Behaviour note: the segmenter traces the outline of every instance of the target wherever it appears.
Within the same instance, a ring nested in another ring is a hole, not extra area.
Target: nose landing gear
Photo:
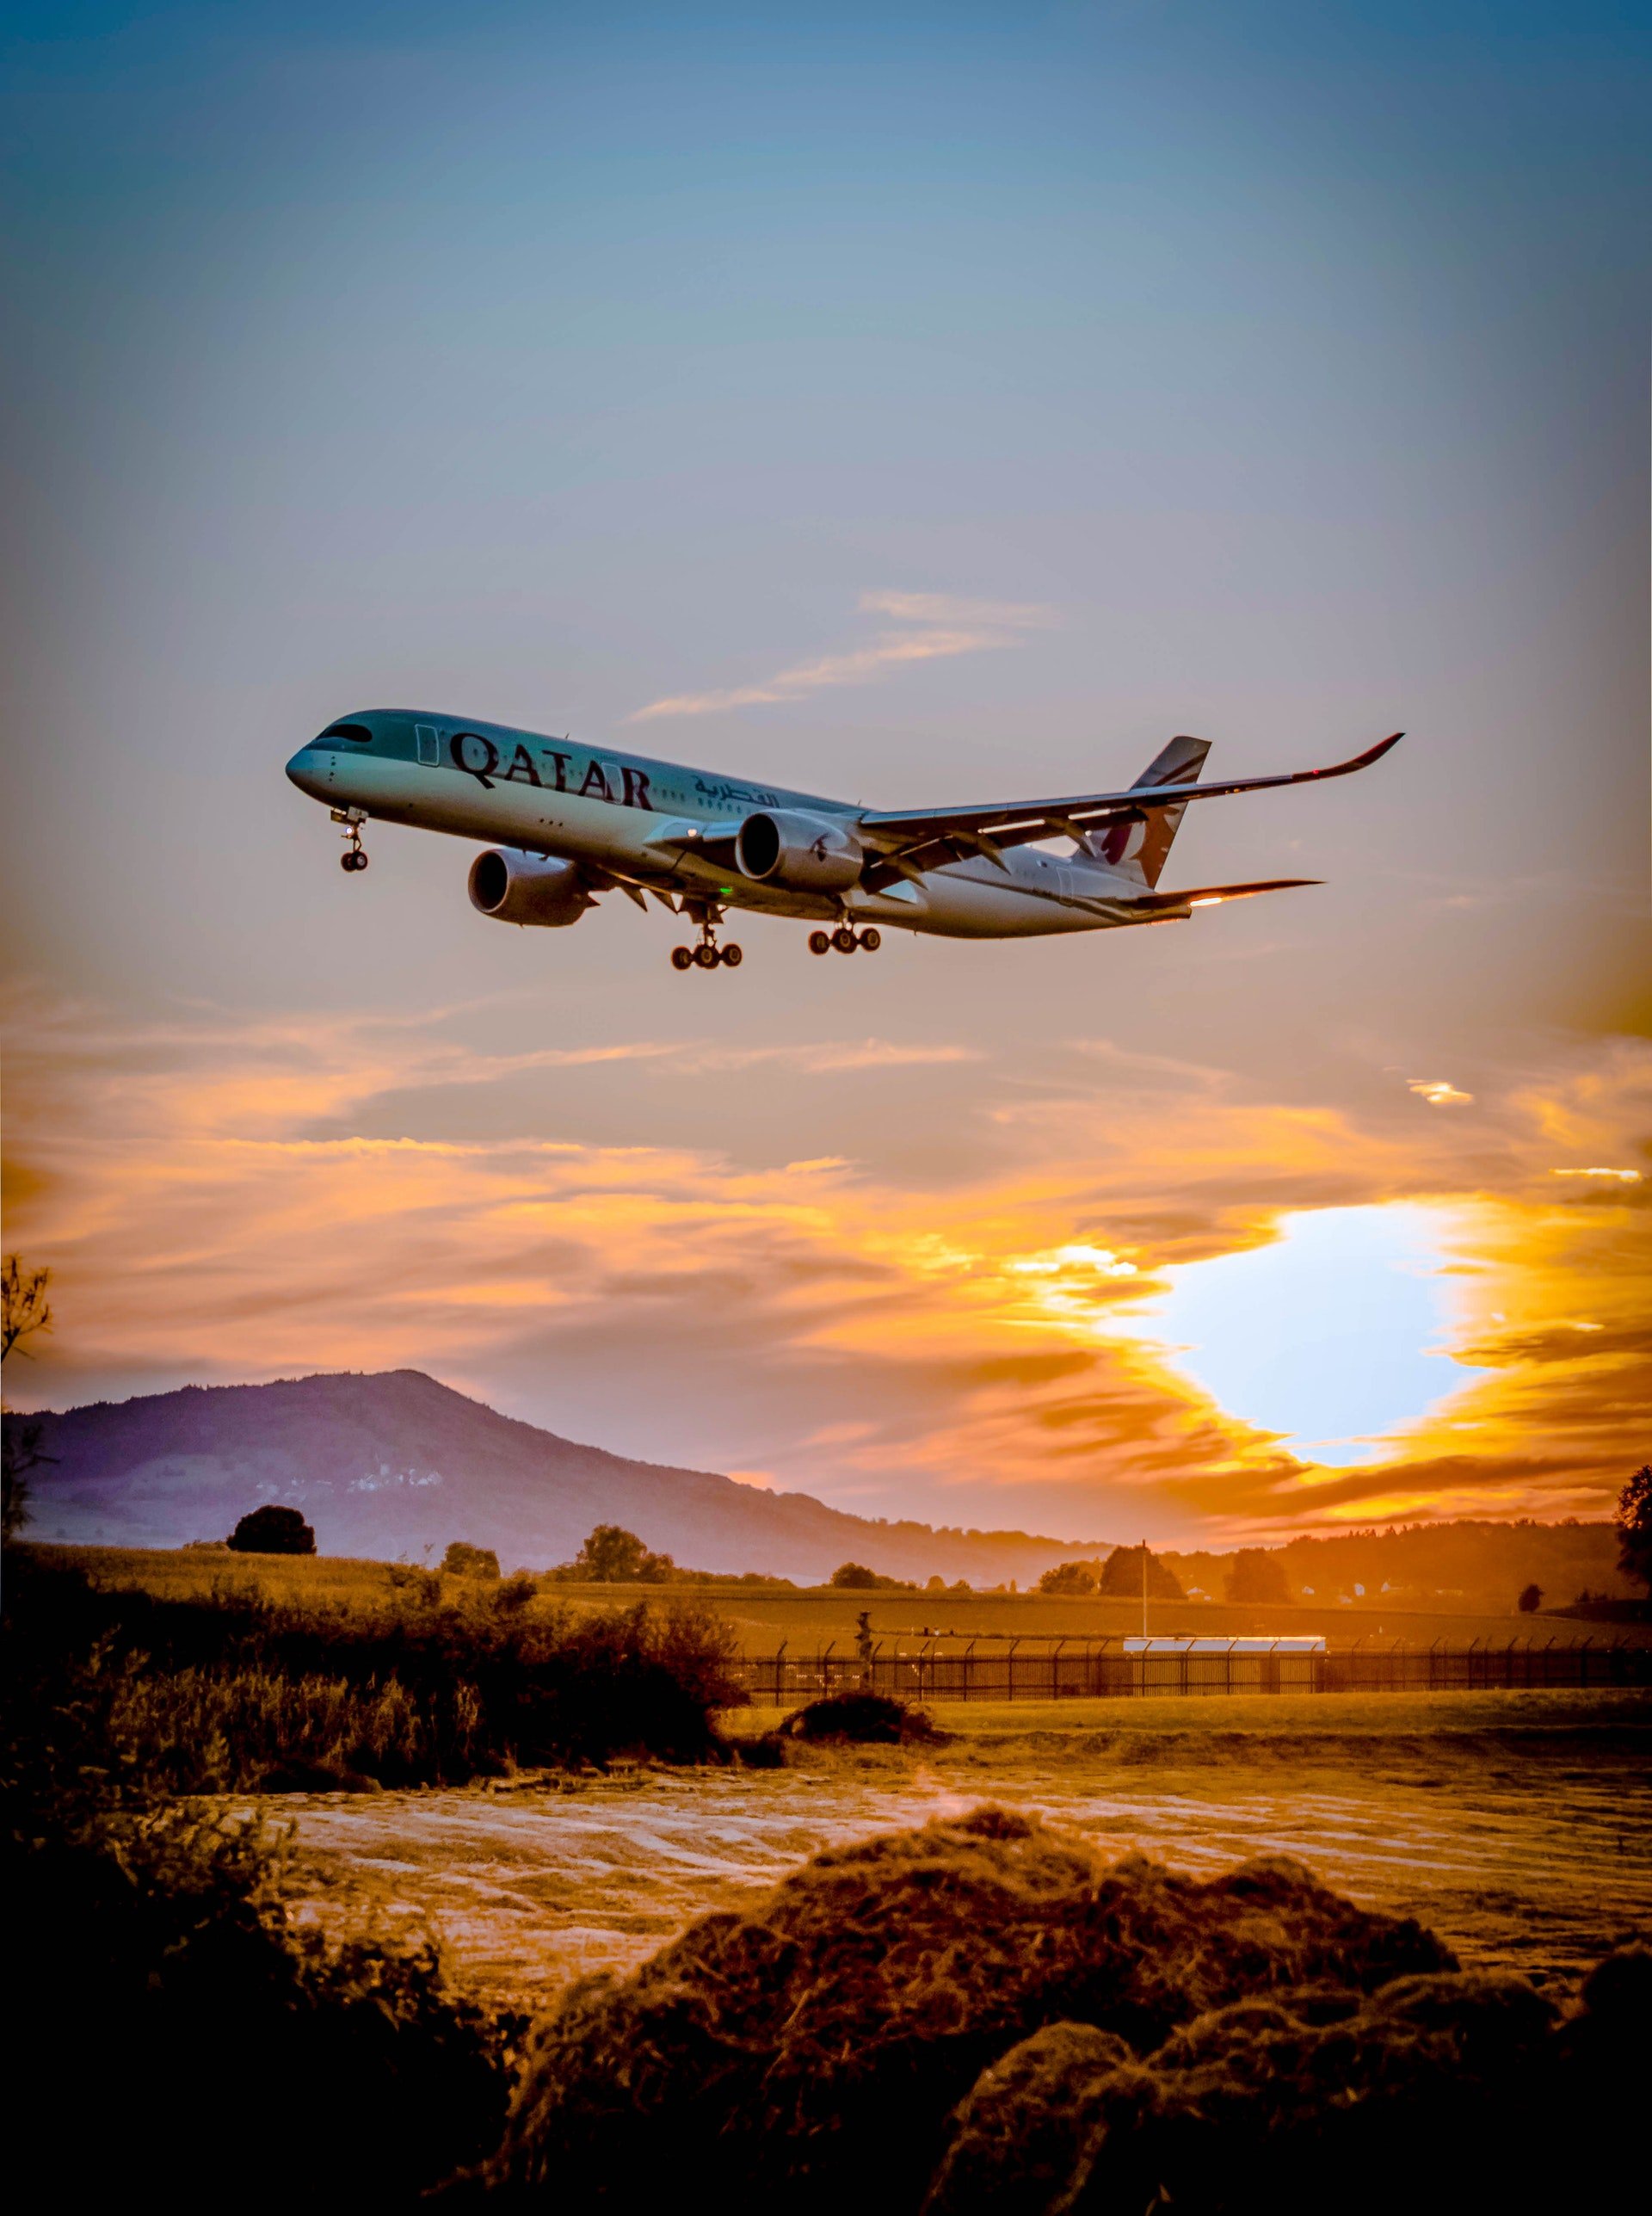
[[[330,819],[346,826],[346,849],[340,858],[342,867],[348,873],[364,870],[368,867],[369,858],[361,845],[361,827],[367,819],[366,811],[353,808],[330,810]]]

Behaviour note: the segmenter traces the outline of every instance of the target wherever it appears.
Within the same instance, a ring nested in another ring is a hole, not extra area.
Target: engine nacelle
[[[560,927],[575,923],[593,901],[576,864],[564,860],[546,858],[515,849],[493,849],[478,855],[467,877],[471,904],[485,916],[521,925]]]
[[[754,812],[743,822],[736,844],[737,867],[744,877],[800,892],[841,891],[855,884],[861,874],[863,849],[847,826],[832,818],[799,812]]]

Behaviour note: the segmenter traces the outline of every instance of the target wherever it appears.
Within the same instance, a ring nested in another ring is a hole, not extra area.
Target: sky
[[[724,7],[252,5],[13,7],[0,48],[9,246],[3,689],[6,1247],[53,1269],[57,1327],[6,1385],[20,1407],[329,1370],[414,1367],[564,1435],[885,1514],[1088,1539],[1218,1544],[1400,1517],[1601,1515],[1651,1446],[1647,367],[1652,17],[1630,6],[1180,4]],[[1329,762],[1402,727],[1403,745],[1361,778],[1190,810],[1164,884],[1288,875],[1324,883],[1150,930],[980,947],[887,935],[875,959],[812,960],[798,926],[748,918],[739,972],[673,972],[671,921],[608,898],[570,932],[516,931],[471,910],[462,843],[384,829],[360,879],[281,766],[324,724],[369,706],[428,706],[895,808],[1115,787],[1181,731],[1212,740],[1212,773],[1251,775]]]

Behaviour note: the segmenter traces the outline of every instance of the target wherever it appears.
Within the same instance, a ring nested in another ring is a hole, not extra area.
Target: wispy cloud
[[[632,713],[632,722],[797,701],[829,688],[869,683],[903,665],[1014,646],[1028,630],[1052,628],[1058,620],[1055,610],[1038,604],[979,601],[938,594],[870,590],[861,594],[858,605],[862,614],[882,614],[912,628],[879,631],[870,643],[796,664],[758,682],[725,688],[665,696]]]
[[[1445,1079],[1429,1080],[1414,1078],[1408,1080],[1409,1089],[1434,1107],[1454,1107],[1473,1104],[1474,1095],[1461,1089]]]

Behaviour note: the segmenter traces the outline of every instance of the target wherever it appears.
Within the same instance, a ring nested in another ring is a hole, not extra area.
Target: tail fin
[[[1145,809],[1140,814],[1113,823],[1104,830],[1086,834],[1080,842],[1079,852],[1088,858],[1142,882],[1150,889],[1156,887],[1185,810],[1183,804]],[[1137,787],[1196,783],[1211,743],[1187,735],[1173,738],[1135,781]]]

